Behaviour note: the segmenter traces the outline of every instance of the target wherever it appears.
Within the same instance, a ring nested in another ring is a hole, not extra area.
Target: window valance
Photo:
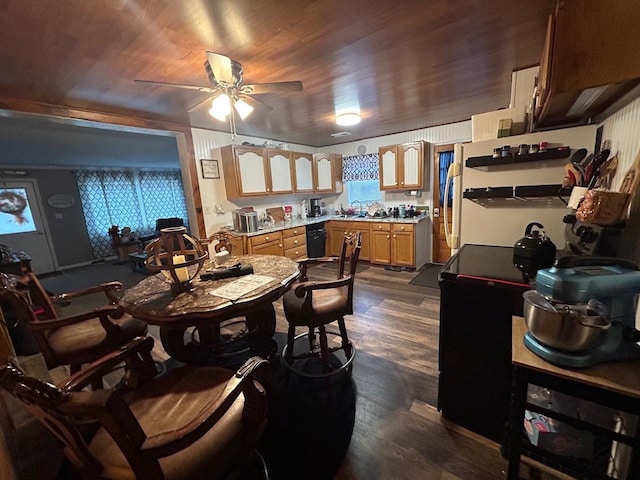
[[[343,181],[354,181],[375,180],[379,180],[379,171],[378,154],[367,154],[365,155],[347,156],[343,157]]]

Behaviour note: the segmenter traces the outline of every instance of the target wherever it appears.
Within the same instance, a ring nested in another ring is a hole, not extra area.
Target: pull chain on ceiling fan
[[[253,112],[255,105],[268,109],[273,108],[252,96],[269,93],[284,93],[302,91],[303,87],[302,81],[293,81],[266,83],[250,84],[243,85],[243,68],[240,63],[224,55],[208,51],[206,53],[207,59],[204,63],[205,70],[212,87],[207,87],[156,81],[146,80],[135,80],[136,82],[154,85],[194,90],[210,94],[210,96],[190,109],[189,112],[199,109],[204,103],[211,101],[211,106],[209,110],[210,115],[220,121],[226,121],[228,116],[233,140],[236,136],[235,119],[234,111],[243,121]]]

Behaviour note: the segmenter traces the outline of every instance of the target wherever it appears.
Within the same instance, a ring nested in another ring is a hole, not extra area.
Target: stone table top
[[[231,265],[239,262],[243,265],[252,265],[255,274],[274,278],[270,282],[248,293],[233,301],[210,294],[211,291],[235,281],[243,277],[234,277],[216,280],[202,280],[198,275],[193,281],[193,289],[173,297],[169,283],[162,273],[147,277],[136,285],[128,289],[119,301],[119,307],[126,312],[151,324],[176,327],[194,325],[203,320],[209,321],[213,319],[221,321],[238,316],[264,302],[272,302],[283,294],[299,276],[299,270],[296,262],[284,256],[264,255],[242,255],[240,256],[231,256],[226,264]],[[200,273],[214,270],[213,262],[208,259]]]

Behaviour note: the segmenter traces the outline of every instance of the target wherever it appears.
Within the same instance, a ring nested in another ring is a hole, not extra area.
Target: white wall
[[[611,190],[616,190],[620,187],[624,175],[640,153],[640,98],[610,116],[602,123],[603,129],[603,140],[610,140],[611,146],[611,155],[618,154],[618,167],[611,186]],[[636,190],[630,212],[630,217],[623,232],[619,256],[631,259],[640,264],[640,192]]]
[[[263,146],[265,139],[238,135],[233,143],[230,134],[226,133],[194,128],[192,132],[198,172],[198,181],[200,186],[206,232],[207,236],[223,227],[232,223],[230,212],[234,209],[248,206],[252,206],[260,212],[267,208],[289,205],[294,206],[294,214],[299,212],[299,205],[302,200],[307,200],[314,195],[302,194],[284,195],[228,201],[226,197],[222,167],[220,163],[221,179],[202,179],[200,159],[220,159],[219,148],[232,143],[239,145],[245,142]],[[426,180],[430,186],[433,176],[432,171],[433,145],[470,141],[471,135],[471,121],[462,122],[379,137],[327,147],[319,148],[288,143],[289,150],[312,153],[338,153],[345,156],[358,155],[358,146],[363,145],[368,153],[377,153],[378,147],[421,140],[427,141],[431,146],[427,159],[428,170]],[[420,205],[431,205],[431,188],[429,187],[420,198],[407,197],[402,193],[383,194],[383,203],[389,208],[404,203]],[[320,195],[326,205],[348,205],[348,198],[346,192],[340,195]],[[225,214],[216,214],[216,205],[222,206]]]
[[[430,144],[429,152],[425,152],[426,157],[425,161],[427,168],[425,180],[426,187],[418,198],[406,196],[404,192],[394,193],[382,192],[382,203],[386,208],[396,206],[400,204],[425,205],[430,207],[429,212],[433,211],[431,207],[431,194],[432,190],[434,145],[471,141],[471,120],[462,122],[427,128],[351,142],[329,147],[319,148],[319,153],[339,153],[345,156],[358,155],[358,148],[362,145],[365,149],[365,153],[377,153],[379,147],[423,140]],[[336,199],[336,204],[348,205],[348,194],[345,192]]]

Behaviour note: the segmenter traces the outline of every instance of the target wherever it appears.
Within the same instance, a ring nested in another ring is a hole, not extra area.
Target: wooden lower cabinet
[[[348,232],[350,222],[333,220],[327,223],[326,228],[328,235],[328,240],[326,248],[326,256],[340,256],[344,237]]]
[[[329,221],[326,228],[328,232],[328,242],[325,253],[329,256],[340,256],[343,243],[343,239],[345,235],[358,231],[361,233],[361,249],[359,259],[369,261],[371,257],[370,224],[366,222],[333,221]]]
[[[393,224],[391,234],[391,246],[390,250],[391,254],[390,264],[394,266],[414,268],[416,267],[415,256],[415,245],[414,224]]]
[[[248,242],[249,249],[248,254],[283,255],[283,240],[281,231],[278,231],[265,234],[249,237]]]
[[[294,260],[307,257],[306,230],[305,226],[286,229],[282,232],[283,238],[283,244],[284,256],[285,256]]]
[[[371,263],[403,267],[416,268],[415,241],[414,225],[405,223],[373,223],[371,226]]]
[[[388,265],[391,261],[390,249],[391,241],[391,223],[374,223],[371,225],[370,256],[370,262],[377,264],[383,264]]]

